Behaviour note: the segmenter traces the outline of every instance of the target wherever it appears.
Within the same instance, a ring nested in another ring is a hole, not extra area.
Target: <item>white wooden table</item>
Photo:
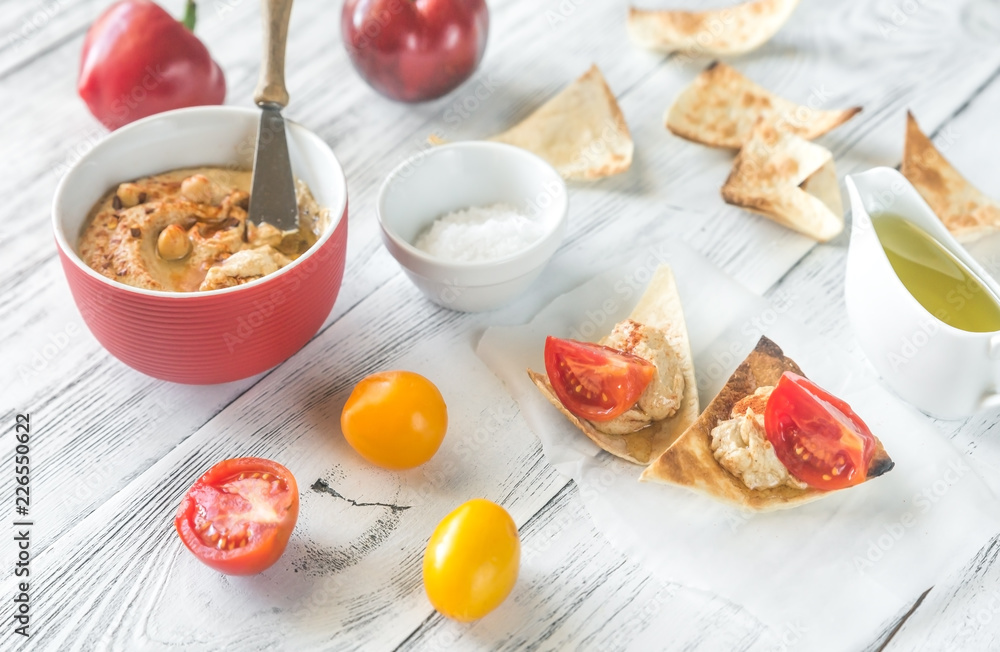
[[[634,49],[625,38],[623,0],[491,0],[491,34],[484,62],[474,79],[443,100],[415,106],[391,103],[372,92],[351,69],[339,40],[340,2],[298,0],[293,11],[288,56],[289,115],[326,138],[346,169],[351,205],[348,261],[342,292],[324,328],[303,351],[267,374],[237,383],[203,388],[168,384],[139,375],[107,354],[83,326],[57,261],[50,225],[50,201],[60,174],[105,133],[74,93],[83,32],[108,3],[104,0],[7,0],[0,5],[0,216],[0,422],[3,426],[0,496],[13,504],[14,414],[32,414],[31,638],[14,635],[10,613],[15,586],[13,526],[2,524],[0,649],[365,649],[649,649],[750,650],[795,649],[795,631],[771,631],[738,605],[656,580],[612,547],[595,530],[574,487],[552,469],[500,383],[476,360],[472,347],[488,325],[523,323],[553,298],[604,268],[606,255],[665,239],[681,239],[760,295],[790,297],[793,315],[837,343],[850,340],[841,293],[847,238],[821,246],[720,201],[731,155],[676,139],[663,129],[662,114],[674,96],[708,61],[684,63]],[[422,298],[379,243],[373,205],[378,185],[393,166],[422,147],[432,130],[449,139],[483,137],[514,123],[596,61],[616,92],[638,146],[630,172],[595,184],[572,186],[569,234],[541,282],[509,309],[467,316],[439,309]],[[827,109],[863,104],[864,113],[820,141],[835,153],[839,175],[900,162],[906,108],[912,109],[958,167],[985,191],[999,197],[1000,11],[997,1],[863,0],[836,3],[804,0],[788,25],[763,49],[730,62],[762,85],[804,104],[812,95]],[[226,578],[198,564],[173,533],[172,518],[181,495],[199,474],[220,459],[243,455],[271,457],[293,469],[302,490],[302,514],[288,551],[275,567],[256,578]],[[525,552],[521,576],[512,596],[499,610],[473,625],[461,626],[436,615],[422,592],[419,561],[433,524],[457,504],[478,494],[505,504],[520,527]],[[434,373],[450,405],[451,429],[441,453],[425,468],[402,475],[366,467],[344,444],[337,427],[340,408],[356,380],[385,368],[441,369],[425,352],[431,339],[455,354],[453,367]],[[939,580],[924,599],[872,637],[869,649],[1000,649],[1000,538],[996,538],[959,572]],[[248,106],[257,72],[259,36],[257,0],[202,0],[198,32],[227,73],[229,103]],[[1000,431],[996,413],[938,425],[986,476],[1000,474]],[[355,505],[312,487],[320,479],[355,502],[402,506]],[[463,391],[470,375],[481,378],[489,392]],[[446,119],[455,103],[465,103],[468,118]],[[182,1],[170,0],[164,6],[179,15]]]

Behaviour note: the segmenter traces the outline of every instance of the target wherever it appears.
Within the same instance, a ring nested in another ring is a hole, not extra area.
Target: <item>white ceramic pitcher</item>
[[[890,168],[880,167],[845,178],[852,209],[852,227],[845,282],[845,297],[848,316],[861,347],[886,384],[904,399],[927,414],[941,418],[962,418],[983,410],[1000,407],[1000,332],[977,333],[960,330],[941,321],[922,306],[909,292],[895,273],[872,226],[871,215],[891,213],[905,218],[928,233],[967,266],[997,298],[1000,294],[1000,287],[951,235],[918,193],[900,173]]]

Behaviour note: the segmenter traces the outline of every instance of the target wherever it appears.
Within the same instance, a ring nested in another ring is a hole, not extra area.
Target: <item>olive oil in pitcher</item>
[[[899,216],[888,214],[873,217],[872,222],[876,233],[897,276],[914,298],[927,310],[945,323],[959,329],[971,332],[985,332],[1000,331],[1000,303],[990,290],[971,270],[940,243],[925,231]]]

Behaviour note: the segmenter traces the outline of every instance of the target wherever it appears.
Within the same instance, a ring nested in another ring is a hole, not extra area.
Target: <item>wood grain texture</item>
[[[823,337],[851,346],[841,297],[846,239],[822,246],[722,202],[718,194],[732,157],[670,136],[661,116],[677,92],[709,62],[657,56],[628,46],[621,3],[514,0],[491,2],[491,39],[481,70],[447,98],[417,106],[382,100],[354,74],[339,41],[339,4],[300,1],[294,7],[286,59],[291,118],[311,127],[333,147],[348,174],[351,230],[344,289],[324,329],[301,353],[263,377],[213,388],[190,388],[147,379],[109,357],[83,327],[56,260],[49,223],[50,200],[60,174],[104,134],[73,91],[83,32],[108,3],[101,0],[42,0],[36,4],[6,2],[0,16],[0,95],[31,100],[2,106],[0,188],[6,201],[0,224],[0,339],[9,372],[0,379],[0,413],[8,424],[15,409],[30,409],[39,425],[33,474],[37,624],[30,649],[458,649],[783,649],[794,632],[771,632],[736,605],[652,579],[606,543],[591,523],[576,492],[546,462],[508,395],[471,352],[486,325],[524,322],[549,300],[625,256],[657,259],[657,243],[678,237],[757,292],[792,296],[792,313]],[[379,242],[373,207],[379,184],[393,166],[423,148],[430,132],[454,140],[496,134],[519,120],[595,62],[616,92],[638,147],[632,170],[601,182],[572,185],[570,230],[545,279],[514,305],[489,315],[459,315],[436,308],[411,287]],[[985,2],[903,4],[880,2],[803,3],[776,38],[759,51],[729,61],[748,77],[787,98],[825,108],[863,104],[864,113],[818,141],[835,152],[839,175],[900,161],[905,109],[912,108],[925,129],[955,142],[944,153],[984,191],[1000,196],[990,143],[1000,140],[995,118],[1000,64]],[[224,578],[198,565],[173,536],[171,518],[182,493],[203,470],[222,457],[249,453],[277,458],[293,470],[302,489],[302,516],[288,555],[259,578]],[[525,569],[510,601],[474,626],[458,626],[435,615],[421,592],[418,563],[429,531],[452,506],[476,494],[507,505],[522,529]],[[353,383],[374,370],[404,366],[434,375],[454,410],[447,444],[429,466],[409,474],[379,473],[363,465],[344,444],[335,421]],[[999,568],[995,542],[954,576],[941,581],[893,639],[890,649],[995,648],[1000,614],[990,611]],[[259,9],[253,0],[202,1],[198,31],[227,73],[228,103],[250,106],[259,63]],[[1000,449],[995,414],[939,425],[979,467],[1000,478]],[[35,30],[22,22],[51,4],[59,5]],[[0,648],[27,648],[6,629],[0,632]],[[476,377],[490,392],[470,396],[464,379]],[[427,354],[434,346],[449,351],[448,364]],[[0,475],[0,494],[12,494],[10,475]],[[871,645],[876,649],[894,629],[893,621]],[[172,0],[163,6],[178,16],[183,2]],[[0,450],[8,460],[14,444],[6,437]],[[1,586],[12,579],[4,563]]]

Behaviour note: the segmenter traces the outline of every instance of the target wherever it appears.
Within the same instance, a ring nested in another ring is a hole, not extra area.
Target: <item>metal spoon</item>
[[[249,219],[256,224],[267,222],[285,231],[298,230],[298,214],[295,189],[281,110],[289,101],[284,78],[284,57],[292,0],[262,0],[264,33],[262,64],[257,87],[254,94],[254,101],[262,110],[257,136],[249,209]]]

